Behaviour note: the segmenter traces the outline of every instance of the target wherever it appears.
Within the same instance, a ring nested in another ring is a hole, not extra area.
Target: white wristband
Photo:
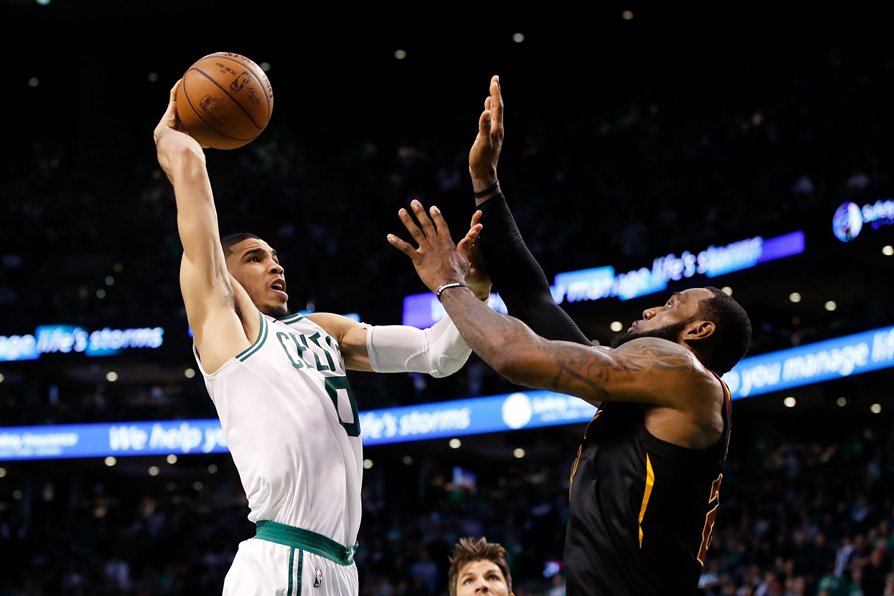
[[[437,298],[440,299],[442,292],[447,289],[455,287],[467,287],[465,283],[459,282],[452,282],[443,285],[438,288],[435,293]]]

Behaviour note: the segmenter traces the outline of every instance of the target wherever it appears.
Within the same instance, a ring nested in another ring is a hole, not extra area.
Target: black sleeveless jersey
[[[718,509],[722,470],[729,442],[731,405],[729,388],[720,380],[724,394],[722,437],[715,446],[701,450],[682,448],[656,438],[646,430],[642,408],[634,403],[606,403],[589,424],[571,472],[570,511],[565,547],[566,582],[568,596],[680,595],[695,594]]]

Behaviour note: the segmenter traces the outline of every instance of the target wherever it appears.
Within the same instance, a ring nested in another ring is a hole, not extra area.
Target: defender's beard
[[[628,332],[614,338],[610,344],[611,348],[615,348],[635,339],[651,337],[668,340],[676,343],[681,333],[689,322],[682,322],[664,326],[653,330]]]

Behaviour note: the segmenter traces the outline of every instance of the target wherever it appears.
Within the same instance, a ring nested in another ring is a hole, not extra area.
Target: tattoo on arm
[[[555,362],[555,373],[549,381],[549,389],[555,390],[568,387],[572,384],[586,387],[599,399],[606,399],[610,396],[608,388],[614,379],[621,375],[634,373],[647,374],[651,372],[681,372],[692,369],[691,359],[681,352],[681,348],[663,340],[649,338],[632,341],[610,352],[603,352],[597,349],[561,346],[550,354]]]
[[[529,327],[517,319],[496,313],[481,304],[470,291],[455,290],[444,295],[442,301],[449,315],[470,347],[486,362],[511,380],[529,386],[577,395],[593,402],[608,400],[620,388],[632,389],[634,384],[630,378],[657,373],[657,378],[647,378],[648,383],[666,382],[667,374],[692,370],[694,356],[681,346],[668,341],[654,338],[644,338],[631,341],[614,350],[605,350],[569,342],[545,340],[533,333]]]

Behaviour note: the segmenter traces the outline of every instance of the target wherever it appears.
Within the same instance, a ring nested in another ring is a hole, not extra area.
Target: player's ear
[[[686,329],[684,333],[684,339],[691,341],[697,341],[706,339],[712,336],[716,330],[716,326],[712,321],[702,320],[698,320],[690,324]]]

